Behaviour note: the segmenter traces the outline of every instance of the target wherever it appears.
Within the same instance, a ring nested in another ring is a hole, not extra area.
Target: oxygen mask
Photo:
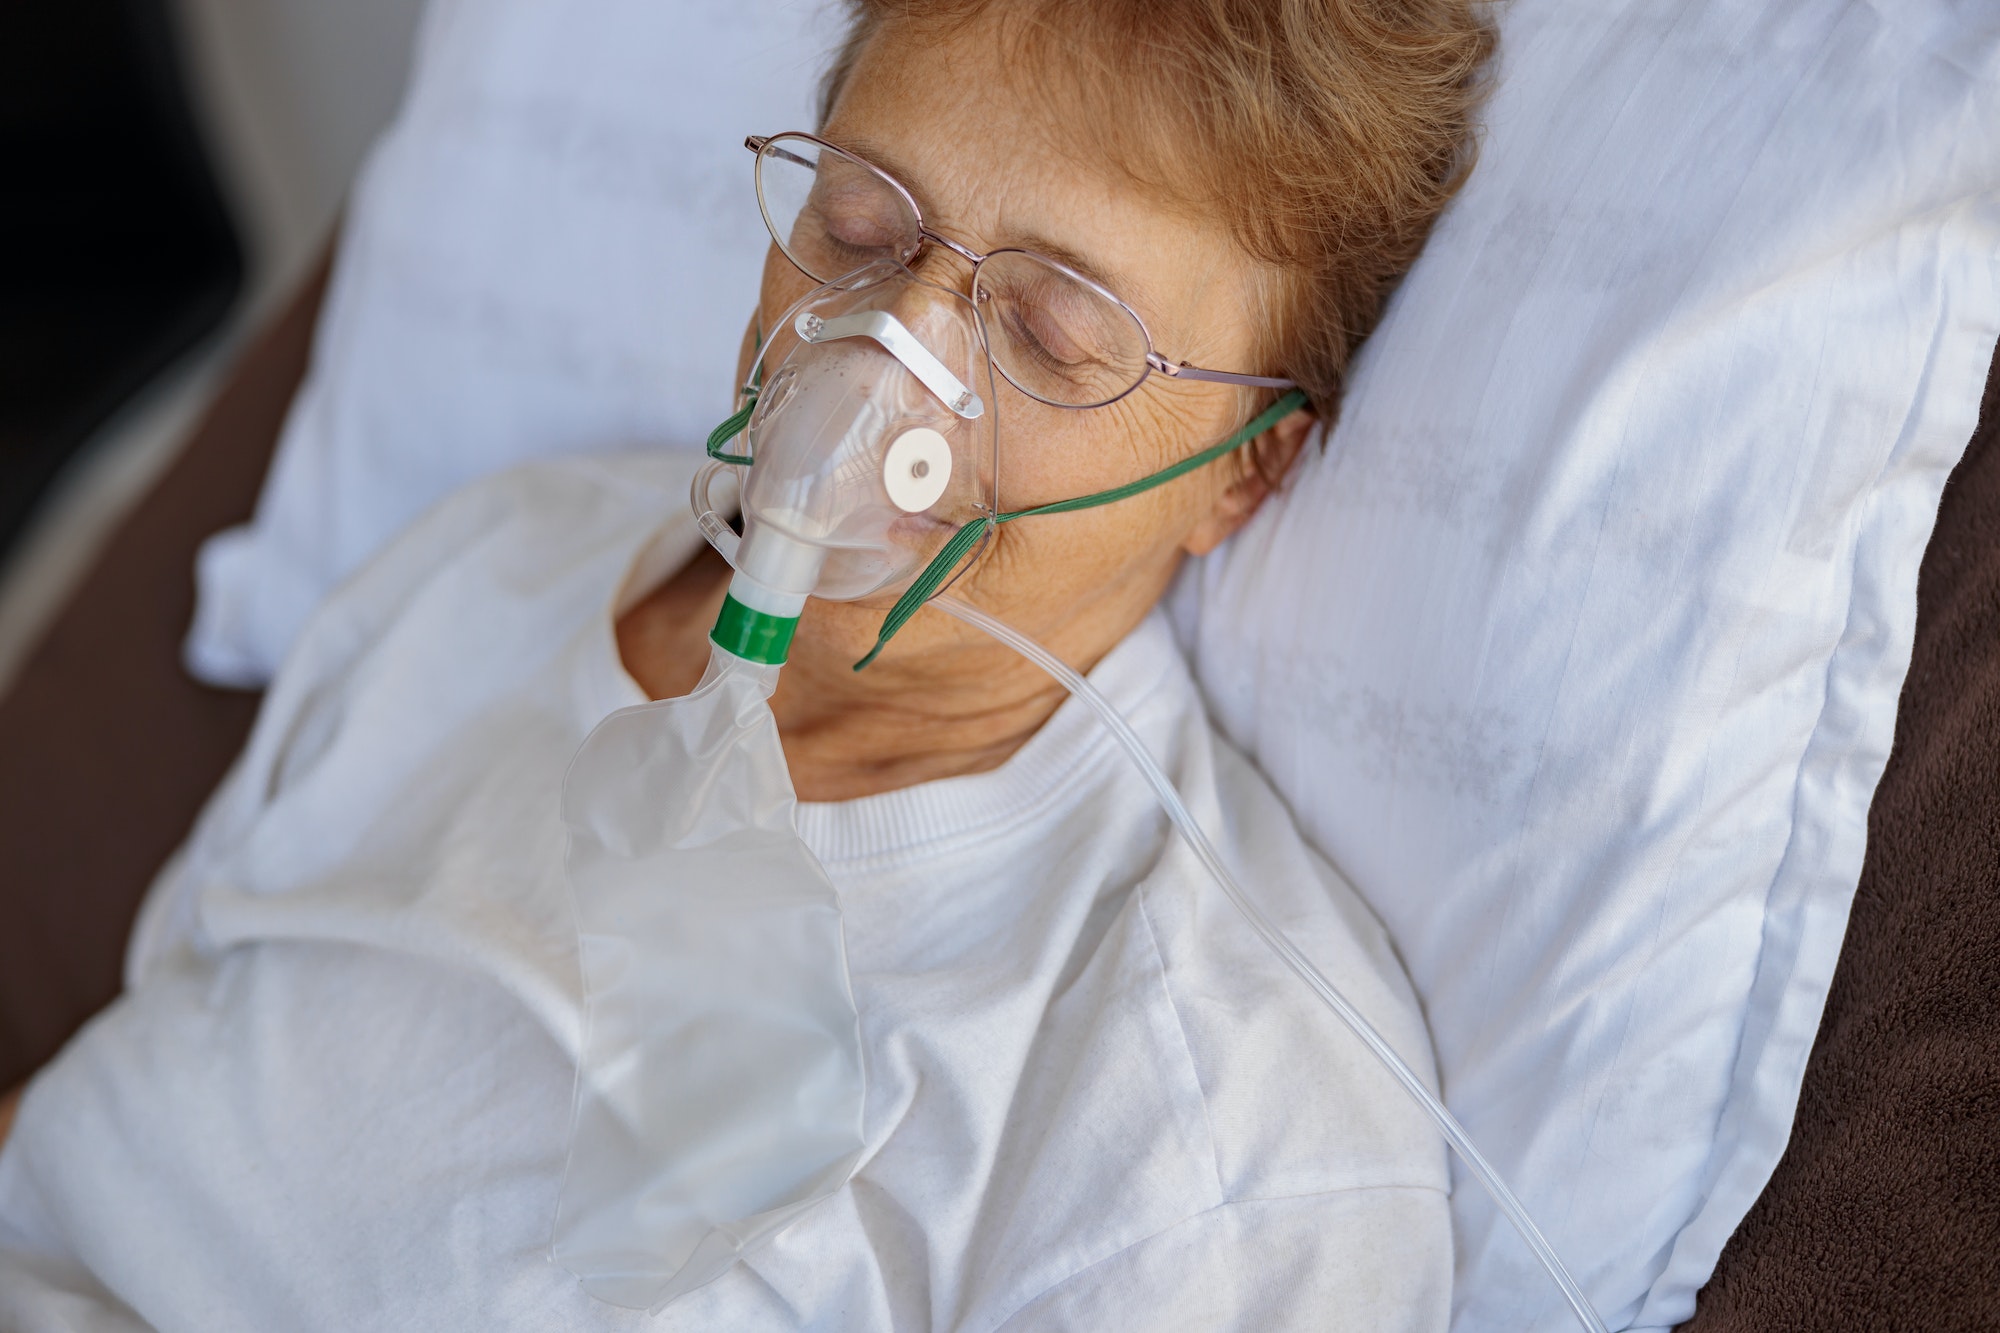
[[[913,581],[960,532],[981,530],[994,509],[996,416],[982,324],[969,298],[881,262],[815,289],[790,310],[757,354],[742,409],[715,432],[692,498],[701,530],[736,570],[714,631],[709,672],[693,694],[616,712],[590,734],[565,778],[562,803],[587,1015],[552,1252],[598,1300],[653,1310],[705,1283],[845,1184],[860,1158],[866,1081],[837,892],[793,825],[794,792],[768,701],[807,596],[851,600]],[[714,479],[738,471],[743,522],[740,538],[708,499]]]
[[[782,662],[781,628],[764,622],[797,617],[807,596],[850,601],[908,584],[963,527],[997,511],[997,416],[991,367],[979,314],[967,295],[921,278],[900,264],[883,260],[819,287],[793,306],[759,349],[739,411],[710,438],[712,461],[696,478],[693,500],[702,531],[736,570],[718,644],[755,662]],[[732,467],[742,467],[740,538],[724,520],[708,495],[716,477]]]

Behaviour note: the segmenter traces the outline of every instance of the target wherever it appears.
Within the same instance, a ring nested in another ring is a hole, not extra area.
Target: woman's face
[[[1092,275],[1139,312],[1160,352],[1174,360],[1260,374],[1259,272],[1220,225],[1144,193],[1116,167],[1092,154],[1090,127],[1066,123],[1004,64],[1005,41],[983,21],[942,34],[886,27],[861,51],[822,135],[889,172],[912,191],[929,227],[981,253],[1014,246],[1053,255]],[[1238,456],[1123,501],[1078,513],[1031,518],[1004,525],[985,556],[957,587],[962,594],[1083,664],[1092,663],[1131,628],[1159,598],[1183,554],[1208,550],[1248,517],[1266,489]],[[1003,511],[1097,492],[1141,478],[1229,435],[1259,404],[1240,389],[1152,376],[1135,392],[1108,407],[1074,410],[1045,406],[996,376]],[[800,649],[822,648],[853,661],[871,646],[891,595],[854,603],[814,603],[800,631]],[[772,246],[766,263],[756,327],[772,331],[783,311],[816,285]],[[880,666],[961,640],[963,632],[937,616],[920,616],[891,644]],[[969,288],[970,265],[941,246],[928,246],[912,266],[920,275],[958,291]],[[1304,418],[1280,432],[1295,450]]]

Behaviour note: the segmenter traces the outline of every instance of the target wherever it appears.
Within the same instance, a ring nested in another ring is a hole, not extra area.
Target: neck
[[[962,626],[913,626],[898,649],[859,673],[851,668],[861,651],[850,642],[862,620],[852,608],[810,604],[771,703],[798,797],[809,802],[852,799],[932,780],[990,770],[1004,763],[1048,718],[1062,702],[1062,688],[1007,649]],[[726,592],[730,570],[705,547],[687,566],[620,617],[615,628],[619,654],[626,669],[651,699],[679,697],[693,691],[708,663],[708,635]],[[942,613],[924,612],[921,621]]]
[[[1062,703],[1064,691],[1036,667],[973,631],[926,636],[922,648],[884,657],[860,673],[852,670],[857,654],[843,635],[821,633],[810,610],[771,702],[795,788],[802,800],[825,801],[850,799],[944,778],[988,771],[1005,763],[1047,720]]]
[[[860,673],[852,665],[872,645],[883,611],[847,603],[809,602],[771,702],[796,793],[804,801],[853,799],[944,778],[988,771],[1006,762],[1052,715],[1065,698],[1062,687],[1012,650],[933,609],[920,612],[884,655]],[[618,619],[616,630],[622,664],[650,698],[685,696],[696,687],[709,660],[708,636],[726,591],[731,570],[705,547],[687,566]],[[1153,605],[1172,565],[1144,586],[1090,601],[1084,612],[1057,624],[1029,628],[1054,652],[1080,670],[1089,670]]]

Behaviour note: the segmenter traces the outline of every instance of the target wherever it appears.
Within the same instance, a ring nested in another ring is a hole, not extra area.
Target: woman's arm
[[[0,1148],[4,1148],[21,1099],[24,1085],[15,1088],[0,1096]]]

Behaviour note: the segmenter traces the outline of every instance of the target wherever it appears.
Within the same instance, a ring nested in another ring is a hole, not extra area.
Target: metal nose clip
[[[795,322],[796,333],[808,344],[852,337],[864,337],[875,341],[900,362],[953,413],[966,420],[978,419],[985,409],[979,396],[964,385],[906,326],[886,311],[861,311],[826,320],[808,310],[800,314]]]

